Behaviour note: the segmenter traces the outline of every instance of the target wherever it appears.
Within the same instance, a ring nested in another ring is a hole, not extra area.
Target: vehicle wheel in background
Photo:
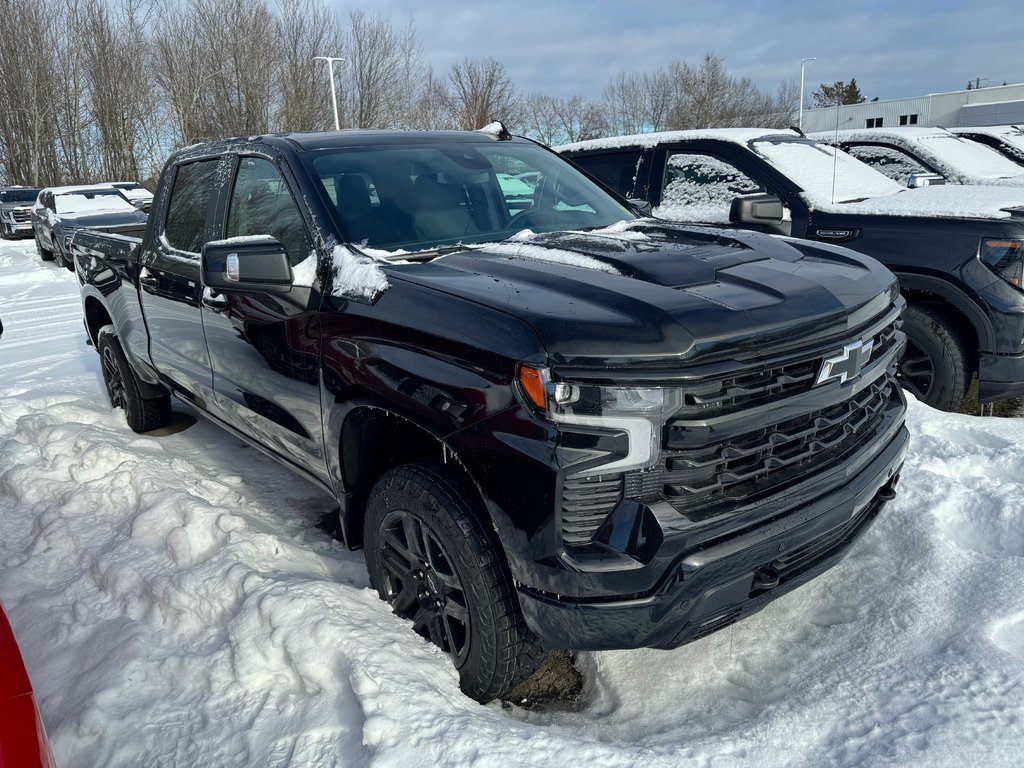
[[[50,261],[54,260],[54,253],[50,250],[44,248],[37,234],[35,238],[37,251],[40,257],[44,261]]]
[[[942,313],[921,305],[908,304],[903,314],[903,329],[907,336],[907,347],[899,365],[900,378],[902,386],[928,405],[946,411],[953,411],[965,396],[972,372],[966,345],[957,329]]]
[[[112,324],[101,327],[97,335],[97,350],[100,356],[102,374],[109,402],[113,408],[123,408],[128,425],[134,432],[143,433],[165,426],[170,421],[170,395],[147,399],[143,397],[134,374],[120,344]]]
[[[545,655],[539,640],[525,624],[508,570],[494,540],[465,495],[438,464],[425,462],[402,465],[384,474],[374,486],[368,499],[365,526],[365,555],[372,584],[398,615],[412,620],[414,630],[449,654],[459,672],[462,692],[479,702],[486,702],[505,694],[535,671]]]
[[[6,223],[0,222],[0,238],[5,239],[13,239],[14,236],[8,225]]]

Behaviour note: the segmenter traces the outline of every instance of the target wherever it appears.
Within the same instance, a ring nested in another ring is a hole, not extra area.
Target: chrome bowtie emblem
[[[864,341],[859,340],[844,346],[843,351],[838,355],[824,360],[815,384],[821,384],[837,378],[841,384],[859,375],[863,366],[869,362],[873,349],[874,340]]]

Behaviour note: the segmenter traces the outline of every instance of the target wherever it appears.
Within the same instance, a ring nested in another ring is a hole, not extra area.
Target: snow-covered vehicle
[[[910,127],[846,130],[811,134],[808,138],[826,144],[837,146],[904,186],[912,186],[916,178],[938,176],[949,184],[1024,187],[1024,165],[991,148],[966,138],[957,136],[942,128]]]
[[[544,648],[593,649],[679,646],[738,620],[836,564],[893,497],[908,439],[895,367],[905,339],[896,325],[903,306],[894,276],[877,262],[841,248],[644,219],[549,149],[499,130],[469,133],[349,132],[253,137],[195,146],[171,157],[161,177],[144,239],[80,230],[72,240],[89,342],[98,349],[109,399],[141,433],[166,423],[173,394],[339,499],[342,537],[352,548],[363,547],[372,585],[415,630],[453,656],[465,693],[482,701],[502,695],[537,666]],[[524,208],[524,190],[498,177],[510,168],[539,174]]]
[[[908,305],[903,325],[908,337],[907,352],[900,365],[903,386],[930,405],[949,410],[960,404],[974,373],[978,373],[982,403],[1024,393],[1024,189],[943,185],[910,190],[847,154],[803,137],[796,132],[761,129],[716,129],[625,136],[582,142],[557,149],[624,197],[650,201],[657,217],[676,221],[711,222],[847,246],[879,260],[896,273]]]
[[[45,261],[54,260],[71,271],[73,264],[69,250],[69,244],[74,233],[79,229],[88,228],[108,232],[140,235],[144,229],[147,221],[147,215],[133,204],[119,191],[108,185],[83,185],[79,186],[53,187],[41,190],[32,209],[32,222],[38,255]]]
[[[110,182],[109,185],[120,191],[133,205],[147,213],[149,212],[154,196],[148,189],[139,182],[123,181],[117,182]]]
[[[987,146],[999,152],[1017,164],[1024,166],[1024,126],[1018,125],[1008,125],[1004,126],[962,127],[948,129],[951,133]]]
[[[31,237],[33,232],[32,221],[32,206],[39,192],[37,188],[18,186],[0,187],[0,237],[7,239],[22,237]]]

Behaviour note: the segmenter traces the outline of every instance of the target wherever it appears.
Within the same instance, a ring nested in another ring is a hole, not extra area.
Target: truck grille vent
[[[810,473],[820,472],[850,456],[879,432],[890,409],[901,407],[902,401],[895,379],[890,371],[850,399],[835,405],[708,446],[685,451],[671,450],[662,452],[662,461],[654,471],[626,474],[625,497],[636,499],[663,497],[675,508],[695,520],[709,519],[741,504],[750,503],[797,483]],[[672,445],[672,426],[670,422],[668,446]]]
[[[813,388],[824,357],[818,354],[813,357],[788,362],[765,369],[701,381],[692,387],[688,385],[683,406],[677,414],[676,418],[711,418],[732,413],[803,392]],[[874,335],[872,358],[877,359],[888,352],[897,342],[897,329],[895,323],[882,329]]]
[[[13,210],[13,217],[16,222],[23,223],[29,222],[31,219],[31,210],[26,208],[18,208]]]
[[[562,531],[564,543],[568,545],[584,545],[592,539],[603,521],[623,496],[623,480],[621,474],[604,477],[569,477],[564,482],[562,496]]]

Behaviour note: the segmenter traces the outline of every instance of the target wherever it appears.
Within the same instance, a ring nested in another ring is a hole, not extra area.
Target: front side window
[[[849,154],[874,168],[903,186],[908,185],[911,175],[934,172],[916,158],[903,150],[894,147],[875,145],[853,145],[846,150]]]
[[[667,158],[660,205],[654,212],[658,217],[679,221],[728,222],[733,199],[744,196],[767,193],[766,184],[752,178],[730,162],[712,154],[685,152],[669,153]]]
[[[204,242],[209,204],[213,196],[219,159],[212,159],[177,166],[164,227],[164,235],[169,245],[178,250],[198,254]]]
[[[285,248],[290,263],[294,266],[306,258],[310,251],[302,217],[285,180],[276,166],[267,159],[241,156],[229,206],[226,237],[269,235],[277,239]]]

